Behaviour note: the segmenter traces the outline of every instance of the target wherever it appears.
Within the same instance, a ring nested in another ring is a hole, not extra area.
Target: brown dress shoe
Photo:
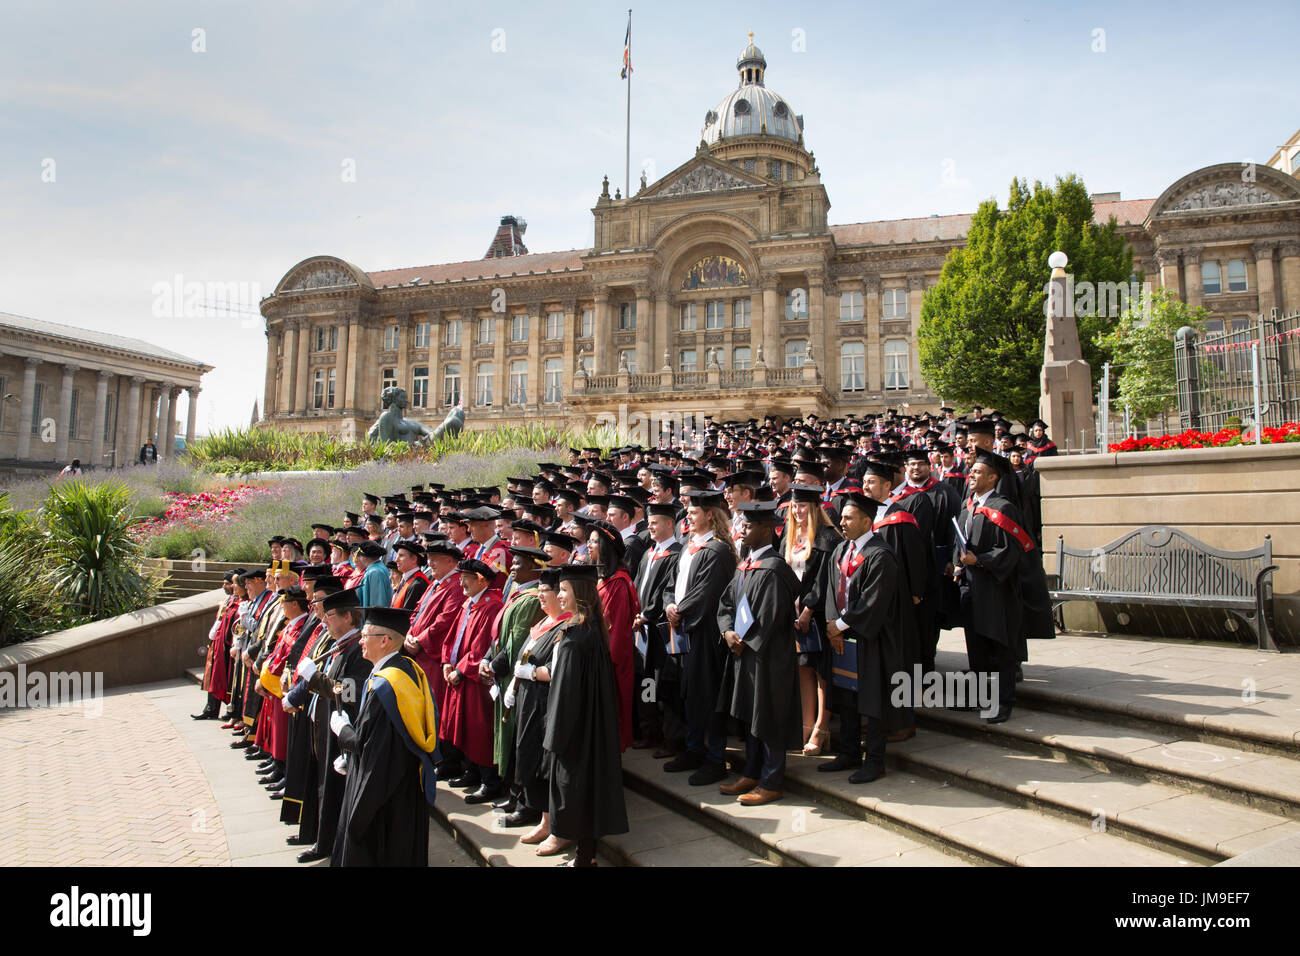
[[[915,736],[916,730],[914,726],[888,734],[886,738],[887,742],[891,743],[895,743],[903,741]]]
[[[755,788],[758,784],[758,780],[746,777],[742,777],[733,783],[722,784],[719,788],[719,792],[726,795],[737,795],[747,793]]]
[[[782,791],[767,790],[761,787],[755,787],[754,789],[738,797],[738,802],[745,806],[760,806],[780,799],[784,796]]]

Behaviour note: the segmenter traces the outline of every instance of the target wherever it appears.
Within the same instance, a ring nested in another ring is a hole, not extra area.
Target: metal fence
[[[1280,317],[1275,309],[1270,317],[1259,317],[1248,324],[1199,338],[1191,329],[1177,337],[1175,344],[1175,366],[1180,427],[1216,432],[1234,418],[1245,426],[1261,421],[1268,428],[1300,419],[1300,312]]]

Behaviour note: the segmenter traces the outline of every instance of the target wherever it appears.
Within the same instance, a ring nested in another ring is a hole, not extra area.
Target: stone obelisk
[[[1069,290],[1065,268],[1069,260],[1064,252],[1056,251],[1048,259],[1052,269],[1046,306],[1046,328],[1039,410],[1039,415],[1048,425],[1048,435],[1062,451],[1095,448],[1095,428],[1092,410],[1091,367],[1082,357],[1077,325],[1068,301]]]

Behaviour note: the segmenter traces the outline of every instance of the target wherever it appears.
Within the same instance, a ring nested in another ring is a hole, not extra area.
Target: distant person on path
[[[153,441],[147,441],[141,448],[138,458],[139,464],[155,464],[157,461],[157,450]]]
[[[62,469],[59,476],[60,478],[84,474],[79,459],[73,459],[71,463]]]

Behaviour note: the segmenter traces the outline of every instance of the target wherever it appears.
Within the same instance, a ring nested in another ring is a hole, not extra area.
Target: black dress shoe
[[[272,771],[267,772],[264,776],[259,776],[257,782],[261,785],[265,785],[277,782],[283,778],[283,774]]]
[[[283,800],[283,790],[277,790],[270,793],[270,799],[275,800]]]
[[[463,769],[456,765],[442,761],[435,769],[436,779],[445,781],[453,779],[463,774]]]
[[[449,785],[454,788],[461,789],[475,789],[481,786],[482,782],[481,778],[477,772],[472,773],[468,772],[449,781]]]
[[[273,759],[269,759],[263,761],[257,765],[257,771],[264,773],[273,768],[275,763]]]
[[[213,720],[218,719],[218,715],[215,713],[205,711],[195,715],[191,715],[192,720]]]
[[[245,754],[245,759],[252,761],[256,761],[260,762],[271,759],[270,755],[254,746]]]
[[[275,794],[283,792],[285,785],[285,781],[281,779],[272,784],[268,784],[266,787],[270,793]]]
[[[862,784],[871,782],[884,776],[886,772],[885,767],[881,764],[868,763],[858,770],[849,776],[848,781],[854,784]]]
[[[663,768],[665,772],[680,772],[700,768],[705,762],[705,757],[699,754],[695,754],[688,751],[680,754],[665,764]]]
[[[241,750],[252,747],[252,743],[251,739],[244,738],[246,739],[236,740],[230,744],[231,749]]]
[[[726,778],[730,774],[725,764],[721,765],[709,762],[705,764],[689,776],[688,781],[689,786],[701,786],[715,783]]]
[[[297,859],[299,863],[308,863],[323,859],[328,858],[331,854],[321,851],[314,846],[298,854]]]
[[[276,776],[263,778],[259,780],[259,784],[270,790],[278,788],[282,789],[284,784],[284,780],[283,776]]]
[[[861,765],[861,758],[859,757],[840,754],[830,761],[818,764],[817,769],[820,772],[838,772],[846,770],[857,770]]]
[[[286,838],[286,844],[293,846],[309,846],[314,845],[314,841],[302,838],[299,834],[295,834]]]
[[[493,804],[493,810],[508,814],[514,811],[518,805],[518,799],[515,795],[511,794],[502,799],[496,800]]]
[[[464,799],[466,804],[478,804],[490,802],[495,800],[501,795],[502,791],[501,787],[490,788],[485,785],[481,785],[477,790],[467,794]]]
[[[501,825],[505,827],[518,827],[535,824],[540,822],[542,814],[540,810],[521,807],[501,818]]]
[[[986,723],[993,724],[999,724],[1007,721],[1012,716],[1013,708],[1011,705],[1001,705],[996,715],[986,718]]]

